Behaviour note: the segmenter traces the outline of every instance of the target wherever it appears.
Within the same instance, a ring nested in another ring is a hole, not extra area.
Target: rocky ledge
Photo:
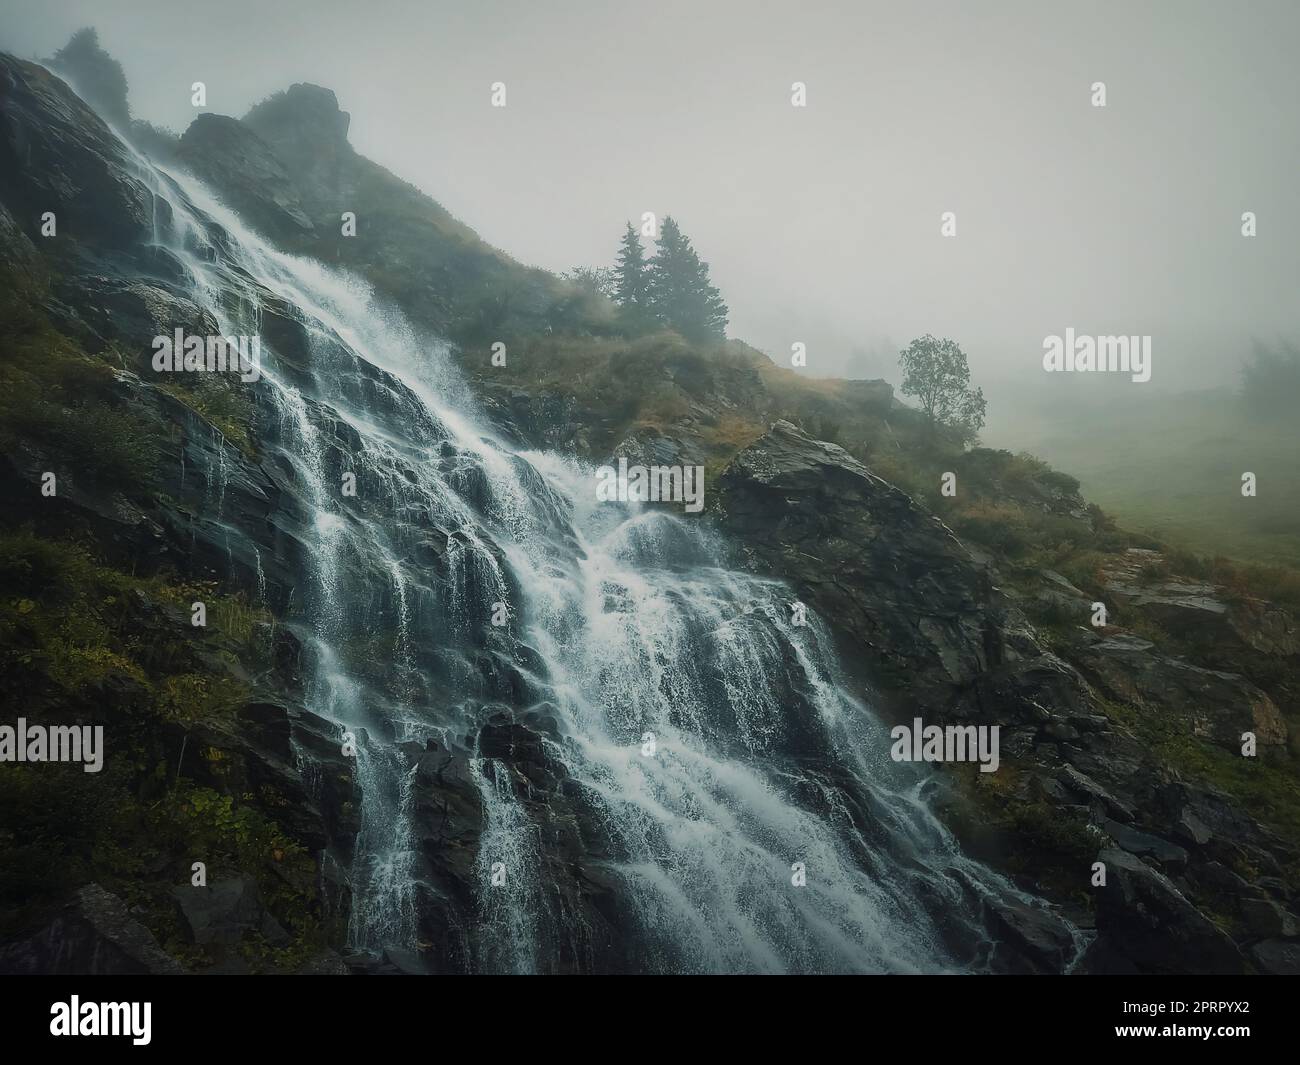
[[[1001,726],[1003,763],[993,782],[954,766],[948,816],[969,848],[1065,906],[1077,923],[1098,933],[1081,967],[1089,971],[1294,972],[1299,942],[1295,936],[1297,847],[1238,799],[1187,772],[1170,753],[1179,742],[1204,742],[1237,753],[1241,730],[1255,730],[1263,757],[1286,759],[1287,724],[1267,694],[1238,675],[1196,667],[1121,629],[1079,627],[1075,638],[1050,642],[1034,628],[1014,598],[1000,591],[996,567],[971,553],[942,521],[835,445],[812,439],[788,422],[781,422],[733,459],[718,483],[715,516],[749,568],[781,577],[834,634],[885,714]],[[1073,604],[1083,593],[1060,577],[1046,587]],[[1105,866],[1105,884],[1098,883],[1097,862]]]

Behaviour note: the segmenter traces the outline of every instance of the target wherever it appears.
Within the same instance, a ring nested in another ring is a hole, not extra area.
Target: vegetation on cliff
[[[885,383],[809,379],[737,340],[721,340],[726,311],[689,242],[665,219],[665,239],[684,265],[672,285],[655,277],[630,226],[614,291],[529,268],[490,247],[423,193],[353,152],[346,142],[347,117],[327,90],[298,85],[247,114],[248,149],[278,156],[265,173],[293,188],[252,188],[248,216],[290,249],[357,271],[416,321],[459,342],[459,357],[502,430],[592,459],[647,448],[707,466],[710,484],[780,419],[837,446],[889,486],[889,505],[937,517],[959,537],[962,573],[986,570],[1034,627],[1033,639],[1086,675],[1108,730],[1149,755],[1163,790],[1196,789],[1196,799],[1135,819],[1136,831],[1159,832],[1221,795],[1251,816],[1252,852],[1221,834],[1212,863],[1253,886],[1275,880],[1294,893],[1300,828],[1299,661],[1294,645],[1300,576],[1294,569],[1191,554],[1150,535],[1128,532],[1082,498],[1078,481],[1029,455],[972,446],[984,406],[964,378],[955,393],[958,433],[935,432],[937,402],[920,412],[897,402]],[[137,552],[87,513],[33,504],[31,471],[43,463],[74,470],[78,492],[112,496],[153,515],[168,507],[155,478],[160,445],[182,431],[129,382],[129,354],[56,328],[50,265],[6,266],[0,281],[0,440],[7,507],[0,531],[0,691],[34,721],[50,715],[112,721],[130,749],[96,779],[71,766],[0,773],[0,910],[9,915],[0,937],[8,940],[40,924],[71,889],[94,880],[125,898],[168,950],[197,968],[231,961],[224,952],[187,942],[170,890],[202,855],[210,874],[251,877],[288,941],[249,931],[238,949],[253,968],[290,968],[339,935],[339,911],[325,905],[310,841],[287,812],[298,797],[251,778],[237,737],[255,727],[260,699],[293,694],[274,657],[277,619],[233,586],[212,587],[169,557],[140,567]],[[1034,766],[1040,750],[1012,751],[995,782],[972,776],[966,809],[951,813],[977,845],[982,815],[1023,848],[991,856],[1059,897],[1079,895],[1077,867],[1095,853],[1102,833],[1086,810],[1106,801],[1061,790]],[[252,407],[238,395],[206,380],[159,391],[252,457],[258,452]],[[1294,747],[1249,763],[1226,750],[1213,731],[1238,727],[1237,709],[1288,726]],[[1100,721],[1085,711],[1063,715],[1041,746],[1068,745]],[[1237,935],[1247,918],[1199,880],[1191,894]],[[203,137],[242,134],[209,122],[178,150],[199,168]],[[354,238],[340,234],[337,190],[345,186],[361,221]],[[185,612],[196,597],[208,603],[208,627],[188,626]],[[1259,864],[1270,832],[1283,839],[1272,868]],[[1088,622],[1095,601],[1111,609],[1106,626]],[[1146,677],[1147,687],[1123,688],[1115,673]],[[495,342],[507,345],[503,366],[491,359]],[[942,492],[944,474],[955,474],[956,494]]]
[[[48,278],[4,267],[0,274],[0,487],[6,502],[0,522],[0,700],[33,724],[99,723],[108,726],[113,751],[100,774],[86,774],[80,764],[4,766],[0,782],[0,940],[15,940],[43,925],[75,888],[92,881],[120,896],[169,953],[199,968],[219,963],[260,969],[294,967],[331,937],[319,903],[314,863],[303,844],[276,821],[283,799],[272,790],[245,791],[229,768],[238,757],[221,739],[257,694],[259,679],[272,671],[273,617],[241,591],[224,590],[168,564],[140,573],[129,544],[113,543],[89,517],[40,494],[17,468],[32,461],[75,479],[77,492],[90,497],[118,495],[134,506],[156,509],[157,442],[178,429],[132,405],[114,385],[122,354],[112,345],[93,355],[50,323]],[[210,881],[237,875],[255,879],[267,908],[289,935],[273,946],[256,933],[244,937],[233,956],[222,946],[190,943],[170,891],[189,880],[194,860],[204,861]],[[191,606],[198,600],[206,606],[206,626],[191,625]],[[247,424],[230,422],[230,430],[246,440]]]

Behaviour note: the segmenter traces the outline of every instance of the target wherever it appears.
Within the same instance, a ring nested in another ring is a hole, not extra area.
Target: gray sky
[[[1300,336],[1300,121],[1300,3],[1282,2],[965,3],[723,2],[620,3],[614,0],[447,3],[440,0],[210,0],[51,0],[39,5],[0,0],[0,47],[31,57],[51,55],[78,26],[93,24],[128,75],[134,114],[180,131],[191,121],[190,83],[205,80],[211,110],[240,117],[251,104],[297,80],[330,86],[352,117],[353,146],[425,190],[491,242],[523,261],[552,269],[612,262],[625,218],[672,213],[695,243],[732,309],[731,333],[785,359],[794,340],[808,344],[810,373],[897,377],[892,355],[849,363],[850,351],[931,332],[958,340],[995,403],[1017,385],[1042,387],[1042,337],[1065,331],[1153,335],[1153,387],[1194,387],[1232,380],[1248,337]],[[507,83],[508,107],[489,107],[489,85]],[[808,108],[790,106],[791,82],[807,82]],[[1240,214],[1257,212],[1259,236],[1240,236]],[[940,237],[942,211],[957,212],[957,237]],[[1090,106],[1092,82],[1106,82],[1108,107]]]

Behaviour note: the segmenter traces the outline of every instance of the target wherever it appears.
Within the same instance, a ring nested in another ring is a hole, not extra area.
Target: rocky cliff
[[[1275,786],[1286,788],[1288,726],[1271,697],[1240,675],[1202,668],[1116,626],[1089,626],[1090,599],[1062,578],[1044,582],[1054,596],[1065,595],[1081,623],[1050,645],[1037,633],[1014,598],[1003,592],[997,563],[974,556],[942,522],[835,445],[811,439],[788,423],[780,422],[731,461],[718,486],[719,519],[750,566],[779,575],[839,633],[848,658],[902,720],[915,713],[935,722],[973,722],[1001,726],[1006,759],[997,788],[973,776],[963,796],[976,810],[952,808],[971,846],[1019,870],[1042,890],[1080,893],[1097,861],[1107,865],[1108,883],[1094,897],[1097,937],[1085,966],[1102,971],[1290,971],[1296,943],[1278,932],[1294,927],[1296,842],[1261,822],[1241,797],[1227,795],[1181,759],[1182,749],[1152,740],[1161,729],[1221,750],[1212,760],[1238,769],[1243,732],[1257,736],[1260,758],[1284,765]],[[1211,588],[1188,589],[1169,583],[1145,593],[1112,580],[1121,617],[1136,617],[1135,604],[1203,612],[1209,623],[1230,611]],[[1272,609],[1258,604],[1241,609],[1244,644],[1288,651],[1286,621],[1265,621]]]
[[[209,312],[193,304],[181,263],[147,238],[166,202],[95,114],[45,69],[4,56],[0,60],[4,171],[0,215],[14,239],[5,249],[10,280],[3,363],[6,385],[39,395],[51,350],[58,354],[56,390],[35,400],[48,421],[6,406],[0,495],[7,501],[3,566],[11,601],[4,615],[4,701],[34,722],[68,718],[105,725],[118,753],[105,780],[91,782],[70,766],[46,775],[6,769],[6,835],[12,855],[37,854],[40,861],[7,884],[1,966],[12,971],[173,971],[176,957],[202,971],[343,971],[344,933],[353,904],[347,875],[360,830],[361,784],[332,724],[305,708],[299,607],[311,540],[301,470],[280,444],[285,428],[274,412],[204,374],[196,385],[166,381],[149,368],[150,340],[178,328],[203,336],[219,328]],[[418,832],[419,951],[348,954],[354,970],[420,972],[463,969],[477,929],[471,881],[485,815],[466,755],[481,748],[506,788],[545,815],[553,906],[573,912],[589,938],[546,945],[560,967],[628,968],[633,962],[608,928],[615,912],[592,852],[596,828],[584,827],[541,737],[555,726],[538,714],[518,719],[508,703],[483,702],[483,727],[450,746],[432,739],[400,747]],[[231,201],[256,213],[260,177],[274,185],[286,172],[243,127],[206,116],[180,144],[179,157],[232,166],[242,183]],[[254,288],[264,335],[308,389],[312,354],[298,309]],[[361,443],[342,419],[321,404],[332,460],[341,468],[359,468]],[[61,626],[89,601],[96,622],[79,635],[75,674],[64,669]],[[358,390],[390,395],[397,383],[354,361]],[[198,894],[180,887],[196,854],[208,865],[209,887]],[[488,684],[499,697],[524,702],[517,667]],[[299,225],[294,201],[272,202],[263,224]],[[70,803],[99,811],[72,834],[62,825]],[[190,600],[202,600],[214,615],[203,629],[190,625]],[[101,880],[64,903],[67,877]],[[93,450],[128,448],[117,466],[94,461]],[[45,472],[57,474],[57,492],[38,505]],[[44,211],[59,219],[54,239],[39,235]],[[213,137],[230,150],[204,156],[195,145]],[[90,422],[114,439],[85,439],[77,430]],[[32,815],[45,804],[55,821]]]
[[[431,971],[463,969],[482,949],[473,889],[477,851],[488,822],[472,758],[542,827],[551,929],[584,929],[541,946],[561,971],[634,969],[635,949],[618,935],[628,916],[606,863],[618,848],[557,755],[561,732],[538,692],[545,669],[531,648],[459,647],[480,678],[469,708],[458,690],[429,697],[450,725],[435,739],[394,741],[414,809],[419,935],[413,951],[356,952],[345,941],[362,786],[330,723],[306,707],[300,602],[313,544],[304,476],[277,410],[218,384],[173,388],[147,374],[149,339],[171,331],[216,332],[211,310],[195,304],[182,261],[151,238],[177,190],[158,186],[92,110],[42,67],[0,56],[0,252],[7,275],[0,426],[5,701],[36,719],[69,714],[110,725],[132,753],[99,792],[74,777],[7,776],[5,841],[27,874],[7,874],[0,966],[13,970]],[[708,464],[711,519],[747,570],[780,580],[829,627],[855,680],[889,716],[1001,726],[1004,767],[991,778],[958,769],[941,777],[947,818],[969,848],[1097,933],[1082,971],[1297,971],[1298,841],[1293,817],[1296,627],[1287,610],[1158,569],[1154,548],[1115,550],[1089,589],[965,535],[981,515],[955,514],[879,474],[897,468],[906,418],[882,382],[808,394],[743,344],[702,352],[673,337],[614,338],[550,276],[518,266],[347,144],[348,119],[329,90],[298,84],[238,120],[204,115],[169,150],[252,225],[286,248],[357,269],[420,323],[472,343],[501,329],[521,338],[510,375],[478,374],[477,391],[502,432],[522,442],[603,457]],[[264,332],[319,425],[330,470],[357,468],[366,448],[311,381],[321,354],[300,311],[249,283]],[[1068,957],[1060,929],[1004,899],[989,904],[1014,971],[1048,971]],[[342,381],[401,421],[410,411],[400,382],[335,348]],[[1033,480],[1025,505],[1090,537],[1105,530],[1069,488]],[[879,461],[866,463],[806,430],[860,415],[884,424]],[[175,896],[196,851],[216,856],[209,894]],[[1019,491],[987,456],[965,456],[974,483],[986,474],[1003,500]],[[449,548],[425,533],[418,547],[433,582],[447,581]],[[188,627],[185,612],[196,596],[224,604],[210,629]],[[448,439],[437,458],[447,478],[478,476]],[[81,803],[96,810],[80,831],[60,839],[59,820]],[[361,675],[389,655],[379,644],[356,648]],[[357,238],[340,236],[340,204],[357,205]],[[620,376],[653,383],[625,407]],[[428,647],[420,668],[437,683],[446,667]],[[35,505],[46,472],[58,471],[59,493]],[[1109,625],[1089,622],[1097,595],[1111,608]],[[1258,757],[1242,762],[1240,734],[1257,736]],[[401,526],[412,518],[396,510],[362,516]],[[207,234],[214,262],[224,255],[220,227]],[[57,236],[41,235],[43,213],[56,215]]]

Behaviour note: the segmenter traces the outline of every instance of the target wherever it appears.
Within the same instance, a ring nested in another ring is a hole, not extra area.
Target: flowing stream
[[[676,971],[978,971],[989,966],[992,945],[983,902],[994,897],[1040,906],[963,853],[926,804],[927,774],[890,761],[887,729],[845,683],[821,624],[792,624],[791,594],[782,584],[731,570],[704,517],[597,500],[593,472],[563,455],[516,449],[488,426],[442,341],[420,336],[355,277],[271,248],[193,178],[135,157],[139,176],[172,210],[155,228],[155,251],[175,262],[194,302],[214,314],[224,334],[262,336],[262,378],[252,388],[266,427],[263,460],[278,462],[293,484],[304,567],[291,610],[308,639],[308,707],[356,737],[361,826],[351,867],[350,947],[360,952],[413,947],[420,919],[410,744],[470,737],[472,774],[487,815],[477,854],[477,925],[465,966],[480,971],[553,971],[556,939],[582,940],[583,928],[561,928],[546,870],[547,829],[496,761],[471,746],[492,707],[536,708],[550,723],[544,748],[601,838],[601,865],[613,882],[639,968]],[[225,461],[207,472],[210,509],[222,519]],[[346,473],[355,475],[355,496],[342,489]]]

